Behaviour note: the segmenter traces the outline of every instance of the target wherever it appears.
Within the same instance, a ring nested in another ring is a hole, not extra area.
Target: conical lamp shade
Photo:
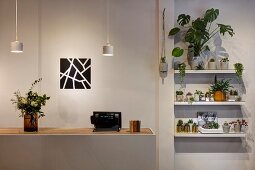
[[[23,43],[22,43],[18,41],[13,41],[15,42],[11,42],[11,52],[16,53],[22,53],[23,51]]]
[[[103,56],[113,56],[113,46],[110,44],[108,42],[106,46],[103,46]]]

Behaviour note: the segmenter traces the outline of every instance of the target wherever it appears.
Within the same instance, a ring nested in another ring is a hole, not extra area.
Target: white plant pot
[[[229,95],[229,99],[227,100],[232,101],[236,101],[236,96],[234,95]]]
[[[194,100],[196,101],[200,101],[200,97],[199,94],[194,94]]]
[[[184,96],[182,95],[176,95],[176,101],[181,102],[185,101],[184,100]]]
[[[234,124],[234,130],[236,133],[240,133],[241,131],[241,125],[240,124],[236,124],[235,126]]]
[[[208,69],[211,70],[216,70],[216,62],[209,62],[208,65]]]
[[[223,133],[229,133],[230,129],[230,126],[228,125],[222,125],[223,131]]]
[[[229,67],[229,62],[222,62],[220,63],[221,65],[221,69],[223,70],[227,70]]]

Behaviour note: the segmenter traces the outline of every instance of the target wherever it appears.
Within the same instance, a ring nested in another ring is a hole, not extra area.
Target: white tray
[[[207,129],[200,127],[198,127],[198,129],[201,133],[210,134],[218,134],[223,133],[223,129],[222,128],[216,129]]]

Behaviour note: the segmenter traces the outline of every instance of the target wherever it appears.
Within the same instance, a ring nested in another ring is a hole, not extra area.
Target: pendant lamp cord
[[[16,41],[18,41],[18,1],[16,0]]]
[[[162,32],[162,47],[161,58],[165,58],[165,8],[164,8],[162,17],[163,19],[162,27],[163,31]]]
[[[106,0],[106,23],[107,21],[106,25],[107,39],[107,44],[109,44],[109,0]]]

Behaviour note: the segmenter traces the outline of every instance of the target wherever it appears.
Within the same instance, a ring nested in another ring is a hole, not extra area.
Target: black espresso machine
[[[91,124],[95,125],[94,126],[94,131],[120,131],[121,127],[121,112],[108,112],[98,111],[94,111],[92,116],[90,117],[91,119]]]

